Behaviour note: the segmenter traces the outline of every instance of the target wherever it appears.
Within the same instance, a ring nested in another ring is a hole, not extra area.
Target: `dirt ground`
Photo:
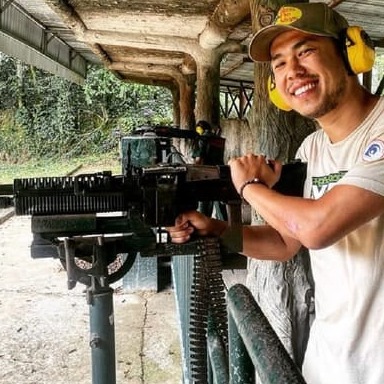
[[[30,259],[29,248],[32,238],[30,232],[30,219],[26,217],[13,217],[0,225],[0,384],[91,384],[91,352],[89,346],[89,324],[88,309],[83,286],[78,284],[73,290],[67,291],[66,273],[56,259]],[[115,317],[117,383],[144,384],[178,384],[182,382],[181,375],[180,339],[173,292],[170,290],[159,293],[128,294],[121,291],[118,281],[115,286],[114,303]]]

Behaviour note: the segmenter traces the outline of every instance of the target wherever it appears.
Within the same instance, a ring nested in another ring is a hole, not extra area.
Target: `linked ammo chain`
[[[221,273],[222,269],[220,246],[218,239],[214,238],[202,238],[197,241],[197,253],[194,258],[193,282],[191,292],[190,338],[190,349],[192,380],[194,384],[207,384],[207,333],[208,323],[216,328],[216,332],[220,335],[224,348],[227,349],[228,338],[227,329],[227,316],[225,296],[225,288]]]

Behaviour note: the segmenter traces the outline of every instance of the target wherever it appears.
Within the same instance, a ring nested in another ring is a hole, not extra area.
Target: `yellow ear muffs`
[[[203,135],[204,131],[204,130],[201,126],[197,126],[195,130],[196,130],[196,131],[199,135]]]
[[[273,104],[279,108],[280,109],[285,111],[289,111],[293,109],[285,102],[280,94],[277,89],[276,86],[275,82],[272,76],[268,77],[267,85],[269,97]]]
[[[374,45],[372,41],[368,35],[361,27],[357,26],[351,26],[346,30],[345,35],[346,54],[351,71],[355,74],[363,73],[367,72],[371,70],[374,64],[375,56],[375,52]]]

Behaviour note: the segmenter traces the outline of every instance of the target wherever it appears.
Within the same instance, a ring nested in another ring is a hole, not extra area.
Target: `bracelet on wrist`
[[[255,178],[248,180],[244,182],[241,186],[239,190],[239,194],[242,200],[243,198],[244,200],[243,191],[244,193],[244,188],[249,185],[254,184],[261,184],[266,186],[266,184],[258,178]]]

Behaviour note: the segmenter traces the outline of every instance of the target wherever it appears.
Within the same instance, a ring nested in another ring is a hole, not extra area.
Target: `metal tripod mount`
[[[90,341],[92,368],[92,384],[116,384],[116,376],[115,337],[114,319],[113,290],[110,286],[110,257],[111,245],[115,241],[120,241],[115,238],[107,238],[100,236],[87,237],[65,238],[64,241],[65,261],[68,279],[68,288],[73,289],[78,281],[87,285],[87,302],[89,306],[90,332]],[[80,259],[76,256],[77,251],[91,250],[91,254],[84,256]],[[124,266],[125,273],[131,267],[134,261],[131,257],[128,263],[130,267]]]

